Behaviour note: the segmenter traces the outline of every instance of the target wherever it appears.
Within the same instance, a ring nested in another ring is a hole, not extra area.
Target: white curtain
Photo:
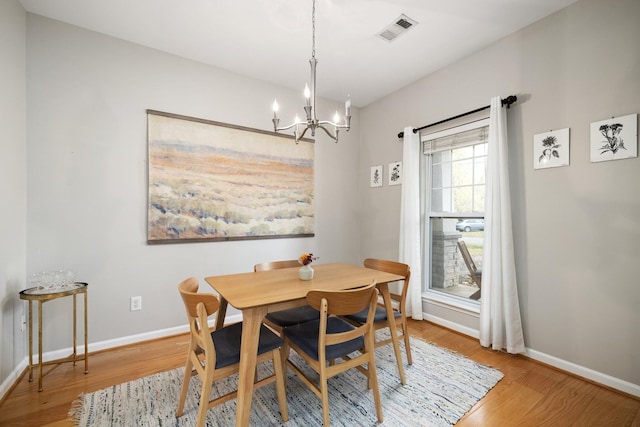
[[[485,206],[485,241],[483,257],[482,292],[480,315],[480,342],[482,346],[517,354],[525,351],[517,289],[512,228],[509,180],[507,140],[506,111],[502,107],[500,97],[493,97],[491,101],[488,148],[487,172]]]
[[[400,228],[399,251],[399,261],[410,266],[411,275],[407,299],[407,315],[416,320],[422,320],[422,280],[420,244],[420,201],[419,182],[420,146],[419,135],[413,132],[413,127],[406,127],[404,131],[403,148],[403,167]]]

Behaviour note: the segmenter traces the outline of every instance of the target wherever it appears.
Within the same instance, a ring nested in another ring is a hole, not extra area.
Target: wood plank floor
[[[459,421],[457,426],[640,426],[640,399],[585,381],[523,357],[510,355],[482,348],[476,340],[425,321],[410,321],[411,335],[464,355],[478,362],[500,369],[505,377]],[[37,379],[30,383],[25,374],[0,404],[0,426],[71,426],[67,414],[74,400],[82,393],[89,392],[163,371],[183,366],[188,342],[188,335],[184,334],[90,354],[88,375],[83,374],[83,361],[74,367],[71,363],[66,363],[52,369],[44,378],[44,391],[37,392]]]

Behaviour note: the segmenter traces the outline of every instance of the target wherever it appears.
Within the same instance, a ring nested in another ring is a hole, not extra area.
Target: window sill
[[[469,299],[450,295],[442,292],[430,290],[425,290],[422,295],[422,299],[426,302],[432,303],[447,308],[456,310],[466,314],[471,314],[479,316],[480,310],[480,303]]]

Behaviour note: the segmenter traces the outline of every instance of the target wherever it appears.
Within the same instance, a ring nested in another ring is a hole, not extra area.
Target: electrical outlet
[[[24,313],[21,317],[21,331],[24,332],[26,328],[26,319]]]
[[[135,297],[131,297],[130,302],[130,311],[138,311],[142,310],[142,298],[141,296],[137,296]]]

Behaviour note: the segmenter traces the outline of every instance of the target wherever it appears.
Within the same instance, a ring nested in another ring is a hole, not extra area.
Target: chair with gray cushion
[[[282,336],[282,330],[286,327],[319,319],[319,311],[307,305],[299,307],[269,313],[265,316],[264,323]],[[268,262],[254,265],[254,271],[265,271],[284,268],[300,267],[298,260],[286,260],[282,261]]]
[[[378,420],[382,423],[383,417],[374,356],[374,336],[373,321],[378,295],[374,280],[370,285],[355,289],[340,291],[310,291],[306,298],[308,304],[320,312],[320,319],[284,328],[285,349],[292,348],[301,356],[309,367],[319,374],[318,384],[289,359],[287,363],[301,381],[305,384],[322,400],[324,425],[329,427],[328,379],[349,369],[356,368],[367,376],[366,388],[373,388],[374,398]],[[339,317],[368,309],[367,321],[357,327]],[[342,362],[335,361],[342,358]]]
[[[407,264],[386,260],[368,258],[364,260],[364,267],[404,276],[400,295],[390,292],[391,299],[397,303],[393,310],[396,327],[401,329],[402,333],[395,336],[399,339],[404,337],[404,342],[408,365],[412,364],[411,350],[406,318],[406,300],[410,278],[410,268]],[[374,328],[377,330],[390,327],[387,316],[386,310],[383,304],[379,303],[376,309],[374,321]],[[367,311],[364,310],[356,314],[345,316],[348,321],[358,324],[364,323],[367,319]],[[378,341],[375,343],[376,348],[393,343],[392,337],[384,340]],[[401,371],[402,360],[397,360],[398,367]]]
[[[220,302],[215,294],[197,293],[199,286],[197,279],[192,277],[181,282],[178,288],[184,303],[190,327],[190,342],[185,369],[185,374],[177,408],[177,417],[182,416],[186,397],[191,377],[199,374],[202,384],[197,420],[197,427],[204,427],[208,409],[237,397],[237,390],[210,400],[210,396],[213,382],[239,372],[240,350],[242,330],[242,322],[233,324],[212,332],[208,325],[208,317],[217,312]],[[275,381],[282,419],[286,423],[288,416],[284,377],[280,352],[283,340],[266,327],[261,326],[258,349],[257,364],[271,361],[274,368],[274,374],[255,381],[254,390]]]

